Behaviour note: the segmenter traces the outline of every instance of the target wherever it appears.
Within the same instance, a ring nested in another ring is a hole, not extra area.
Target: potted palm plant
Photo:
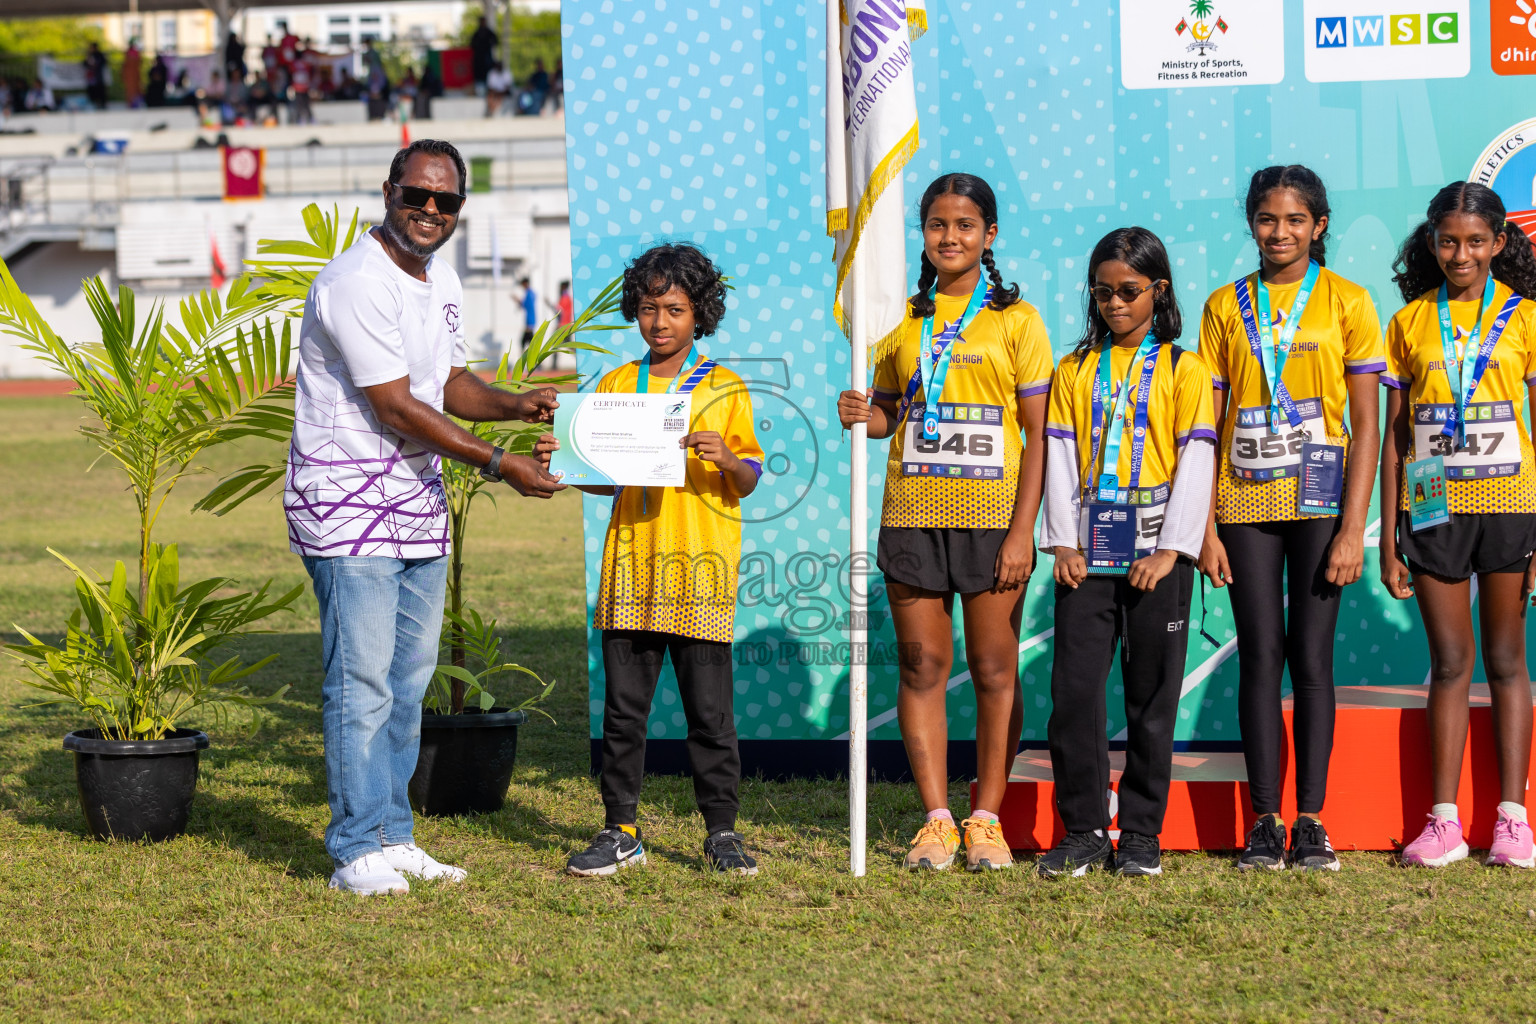
[[[83,810],[92,833],[102,837],[166,839],[184,831],[195,787],[198,751],[209,746],[208,736],[183,725],[191,716],[218,721],[235,707],[254,709],[282,695],[255,696],[243,682],[276,656],[245,665],[238,654],[217,660],[220,651],[257,630],[257,623],[294,602],[303,588],[269,599],[269,583],[252,592],[230,593],[236,582],[220,576],[183,584],[176,545],[155,544],[154,530],[173,490],[207,447],[242,437],[275,438],[286,396],[290,331],[274,332],[269,318],[276,305],[236,284],[225,298],[210,289],[181,303],[179,326],[168,322],[158,304],[142,324],[136,319],[134,292],[120,287],[116,303],[99,278],[84,283],[85,295],[101,332],[101,342],[70,346],[49,327],[0,261],[0,330],[13,335],[77,385],[74,392],[94,417],[79,429],[126,475],[139,517],[137,587],[121,560],[104,579],[52,551],[72,573],[78,603],[57,643],[19,630],[25,642],[7,648],[31,670],[28,681],[48,695],[39,703],[74,704],[94,724],[65,736],[64,748],[74,752]]]
[[[531,669],[504,660],[495,619],[487,621],[466,603],[463,554],[471,510],[479,497],[496,498],[473,468],[445,459],[441,473],[449,511],[450,560],[440,662],[424,700],[420,754],[409,792],[417,811],[433,816],[495,811],[502,806],[515,759],[518,729],[554,688]],[[273,300],[290,319],[301,316],[304,299],[319,270],[368,228],[355,211],[344,233],[338,208],[326,216],[313,204],[303,212],[308,240],[261,241],[249,272],[253,293]],[[515,360],[509,351],[498,363],[491,383],[510,390],[570,386],[578,382],[577,374],[540,370],[561,355],[582,351],[608,353],[606,349],[577,339],[584,332],[619,329],[603,322],[619,310],[621,280],[611,281],[569,325],[543,324]],[[220,515],[283,479],[282,462],[246,466],[223,479],[194,506]],[[465,428],[507,451],[528,453],[545,427],[491,423],[462,423]],[[520,700],[507,695],[512,679],[531,679],[533,688]],[[291,407],[285,429],[291,433]]]

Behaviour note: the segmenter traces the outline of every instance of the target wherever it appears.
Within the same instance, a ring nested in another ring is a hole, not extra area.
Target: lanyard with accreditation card
[[[1452,437],[1450,450],[1453,457],[1466,447],[1465,422],[1468,405],[1488,367],[1493,352],[1511,316],[1521,300],[1517,293],[1510,296],[1479,344],[1483,318],[1494,297],[1495,282],[1491,274],[1486,281],[1472,330],[1458,348],[1451,316],[1447,283],[1442,282],[1437,295],[1437,306],[1442,348],[1443,366],[1452,395],[1452,416],[1447,418],[1439,434]],[[1405,468],[1411,528],[1416,532],[1449,522],[1446,459],[1442,454],[1410,461]],[[1472,359],[1467,358],[1469,349],[1476,352]]]
[[[717,364],[711,359],[703,358],[696,345],[691,348],[688,356],[666,389],[665,393],[690,394]],[[635,394],[649,394],[650,368],[652,364],[652,353],[648,350],[638,363]],[[648,512],[648,488],[642,488],[642,515]],[[616,504],[622,491],[622,487],[615,487],[614,498]]]
[[[922,389],[925,410],[922,423],[922,435],[925,440],[936,440],[939,435],[939,402],[949,369],[948,351],[960,337],[961,333],[990,301],[992,290],[985,277],[980,276],[962,317],[948,324],[936,338],[933,333],[935,315],[929,314],[923,321],[917,370],[909,381],[898,415],[898,421],[903,421],[915,398],[918,388]],[[936,287],[929,292],[930,301],[936,299]]]
[[[1310,262],[1278,338],[1273,329],[1268,288],[1261,274],[1255,276],[1255,295],[1251,294],[1246,277],[1235,283],[1234,288],[1250,350],[1263,375],[1269,399],[1267,426],[1270,434],[1279,434],[1282,412],[1291,429],[1307,436],[1295,458],[1299,455],[1297,499],[1299,512],[1304,515],[1337,515],[1341,512],[1344,478],[1344,448],[1311,436],[1298,405],[1283,380],[1283,373],[1308,302],[1320,276],[1321,268],[1315,260]]]
[[[1126,379],[1116,394],[1113,387],[1112,344],[1108,339],[1100,347],[1097,373],[1092,394],[1092,430],[1090,472],[1096,475],[1096,484],[1089,488],[1097,500],[1088,504],[1088,572],[1095,574],[1124,574],[1135,556],[1137,520],[1135,511],[1120,501],[1119,454],[1126,423],[1126,409],[1133,382],[1139,376],[1136,387],[1137,399],[1132,428],[1131,463],[1128,490],[1134,492],[1139,483],[1144,456],[1152,381],[1160,348],[1160,341],[1150,334],[1139,345],[1128,368]],[[1105,422],[1107,402],[1110,421]]]

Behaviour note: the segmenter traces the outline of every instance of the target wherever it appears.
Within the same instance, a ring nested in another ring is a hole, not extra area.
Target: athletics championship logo
[[[1508,219],[1518,225],[1529,235],[1536,231],[1536,118],[1532,118],[1508,128],[1483,151],[1470,173],[1469,180],[1488,186],[1499,195],[1506,208]]]

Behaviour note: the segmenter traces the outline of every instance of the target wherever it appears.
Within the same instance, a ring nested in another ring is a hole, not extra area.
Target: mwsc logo
[[[1462,77],[1471,71],[1468,0],[1358,0],[1352,3],[1335,0],[1307,0],[1304,8],[1305,70],[1308,81],[1320,82]]]

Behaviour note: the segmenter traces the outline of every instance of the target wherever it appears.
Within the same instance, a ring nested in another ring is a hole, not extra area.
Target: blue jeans
[[[403,560],[390,557],[302,557],[319,603],[325,675],[322,690],[326,782],[331,819],[325,834],[325,848],[339,867],[389,844],[411,843],[413,822],[407,789],[416,766],[420,740],[421,702],[436,665],[443,614],[448,557]]]

